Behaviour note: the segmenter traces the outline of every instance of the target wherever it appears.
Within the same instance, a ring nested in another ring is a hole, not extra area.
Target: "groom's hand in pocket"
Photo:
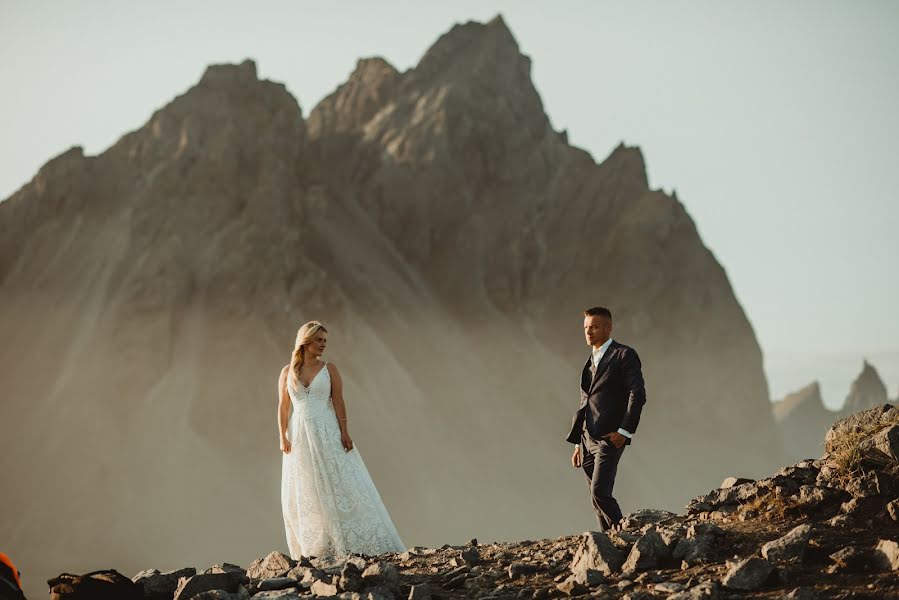
[[[601,437],[606,439],[610,442],[617,448],[621,448],[627,442],[627,438],[623,435],[617,432],[611,432]]]
[[[580,445],[576,445],[571,458],[571,463],[574,468],[578,468],[581,466]]]

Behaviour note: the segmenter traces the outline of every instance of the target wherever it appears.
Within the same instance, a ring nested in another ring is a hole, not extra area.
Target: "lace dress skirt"
[[[294,560],[304,556],[331,557],[357,553],[371,555],[406,550],[376,489],[356,445],[349,453],[343,449],[337,416],[330,398],[330,375],[326,364],[313,379],[308,388],[299,383],[295,388],[288,384],[292,410],[288,423],[287,436],[291,446],[290,452],[282,455],[282,508],[289,554]]]

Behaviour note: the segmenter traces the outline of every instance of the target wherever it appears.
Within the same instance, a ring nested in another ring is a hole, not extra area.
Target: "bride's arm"
[[[285,366],[282,370],[280,375],[278,384],[279,396],[278,419],[278,426],[280,434],[280,439],[284,439],[286,435],[286,431],[289,415],[290,405],[290,401],[286,386],[288,371],[289,366]]]
[[[335,364],[330,362],[326,366],[329,370],[331,378],[331,398],[337,417],[342,437],[349,440],[345,402],[342,393],[342,379]],[[348,450],[352,448],[352,443],[350,439],[349,446]]]

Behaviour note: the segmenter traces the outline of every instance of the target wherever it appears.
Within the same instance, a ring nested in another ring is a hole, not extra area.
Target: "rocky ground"
[[[544,598],[565,597],[698,599],[703,598],[899,598],[899,409],[886,405],[838,420],[827,434],[825,455],[815,460],[804,460],[760,481],[728,478],[719,488],[692,500],[682,515],[648,508],[631,514],[611,533],[591,531],[575,536],[507,543],[482,543],[473,539],[463,546],[421,547],[374,557],[352,556],[330,561],[311,557],[296,561],[277,551],[245,567],[224,563],[199,572],[192,568],[164,573],[150,569],[131,578],[144,584],[146,599],[280,599],[336,597],[347,600],[420,600],[450,598]]]

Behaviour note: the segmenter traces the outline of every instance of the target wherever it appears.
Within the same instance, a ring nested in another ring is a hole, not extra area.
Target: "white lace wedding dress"
[[[282,509],[290,557],[297,560],[302,556],[331,557],[355,553],[371,555],[387,552],[401,552],[406,550],[373,483],[356,445],[348,452],[343,449],[338,421],[331,399],[331,379],[326,362],[307,387],[299,383],[295,389],[288,378],[287,386],[292,408],[288,423],[287,436],[291,446],[290,452],[282,455]]]

